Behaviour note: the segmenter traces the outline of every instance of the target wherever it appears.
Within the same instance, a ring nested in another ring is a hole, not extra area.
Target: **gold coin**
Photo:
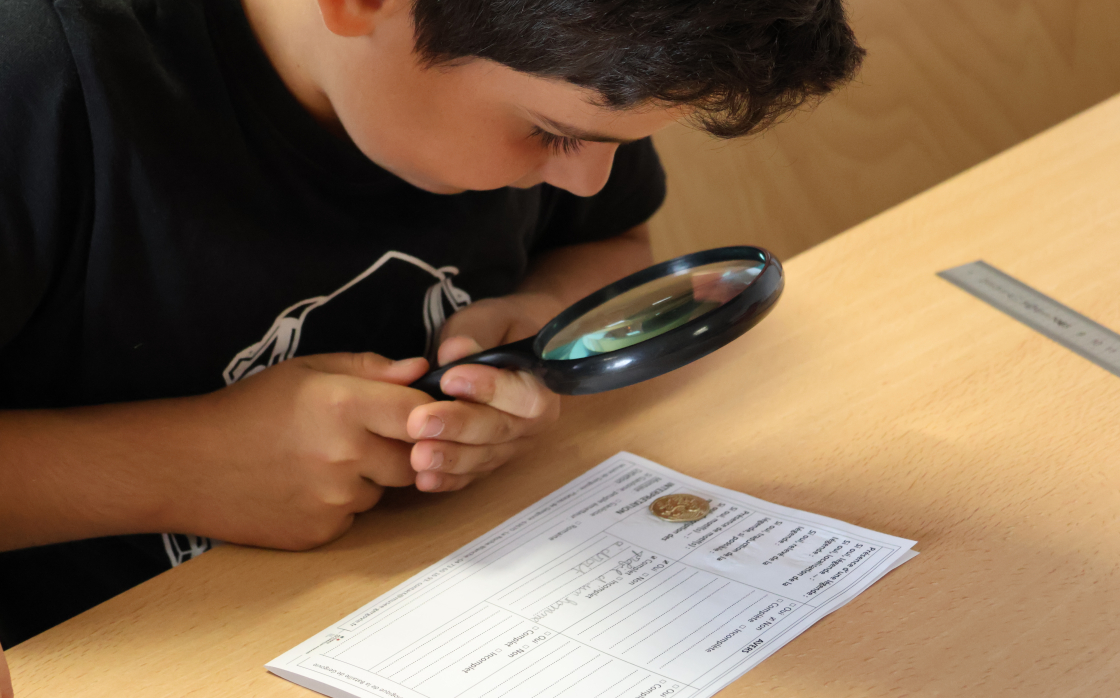
[[[708,501],[696,495],[686,494],[670,494],[657,499],[650,504],[649,509],[654,515],[664,520],[672,522],[687,522],[699,520],[707,516],[710,512],[710,506]]]

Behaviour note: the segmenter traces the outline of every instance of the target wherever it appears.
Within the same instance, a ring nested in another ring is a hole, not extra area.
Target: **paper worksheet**
[[[911,556],[913,542],[771,503],[695,479],[629,453],[621,453],[266,665],[276,675],[335,698],[552,698],[575,695],[585,698],[702,698],[716,693],[830,612],[842,606]],[[650,513],[650,502],[668,493],[692,493],[710,501],[711,513],[692,523],[671,523]]]

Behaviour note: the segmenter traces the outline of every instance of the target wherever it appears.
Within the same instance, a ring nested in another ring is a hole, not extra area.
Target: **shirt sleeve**
[[[666,178],[651,139],[647,138],[618,148],[609,181],[600,192],[590,197],[580,197],[549,185],[543,185],[541,215],[534,253],[561,246],[606,239],[622,233],[648,220],[663,203],[666,193]]]
[[[89,208],[91,161],[88,124],[77,73],[59,18],[48,0],[5,0],[0,3],[0,352],[22,332],[48,297],[72,253],[81,218]]]

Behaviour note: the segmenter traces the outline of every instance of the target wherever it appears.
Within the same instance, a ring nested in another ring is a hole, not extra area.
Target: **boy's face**
[[[413,52],[413,34],[408,2],[357,0],[318,0],[323,15],[318,21],[320,32],[304,65],[288,66],[288,73],[302,69],[314,88],[301,94],[299,79],[285,74],[285,61],[274,54],[285,49],[269,45],[268,37],[257,28],[268,53],[297,96],[323,121],[344,131],[368,158],[414,185],[437,194],[493,189],[505,186],[528,187],[544,182],[585,197],[598,192],[607,181],[618,144],[643,138],[683,116],[678,110],[656,108],[613,110],[593,105],[594,94],[566,82],[527,75],[489,61],[474,59],[451,66],[424,68]],[[256,2],[245,1],[252,21]]]

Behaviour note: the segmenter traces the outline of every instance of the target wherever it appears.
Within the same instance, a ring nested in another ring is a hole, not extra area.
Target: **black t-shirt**
[[[523,277],[531,257],[545,249],[613,236],[648,219],[664,198],[664,176],[649,140],[619,148],[610,181],[598,195],[583,199],[547,185],[445,196],[420,191],[370,162],[356,147],[324,130],[289,93],[255,40],[238,0],[3,0],[0,4],[0,409],[47,408],[189,395],[212,391],[291,356],[334,351],[373,351],[395,358],[426,354],[444,317],[474,300],[510,293]],[[0,554],[0,643],[13,644],[209,547],[206,539],[167,535],[101,539]]]

